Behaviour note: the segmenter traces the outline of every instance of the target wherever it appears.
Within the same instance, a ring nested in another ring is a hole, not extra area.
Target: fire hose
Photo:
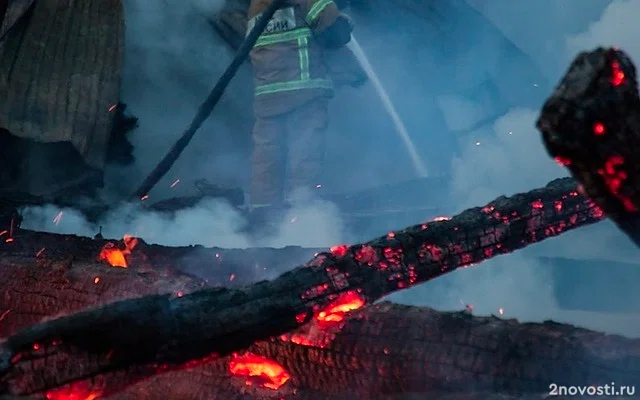
[[[204,121],[208,118],[219,101],[224,92],[242,64],[246,59],[257,40],[264,30],[276,11],[285,4],[286,0],[273,0],[264,12],[238,49],[233,59],[216,84],[205,101],[201,104],[196,115],[189,126],[182,134],[162,160],[157,165],[133,194],[132,199],[139,199],[147,195],[150,191],[170,169],[191,140]]]

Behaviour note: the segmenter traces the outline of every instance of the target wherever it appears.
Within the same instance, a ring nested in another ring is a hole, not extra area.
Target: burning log
[[[585,191],[603,210],[636,244],[640,247],[640,112],[640,99],[637,85],[636,70],[631,60],[623,51],[599,48],[594,51],[579,54],[553,94],[545,104],[537,124],[549,153],[559,163],[567,167],[582,185]]]
[[[494,392],[504,392],[507,399],[548,392],[550,382],[567,385],[580,381],[595,385],[613,382],[633,384],[640,371],[640,341],[600,334],[561,324],[524,324],[495,317],[475,317],[467,312],[440,313],[429,309],[383,303],[363,308],[358,296],[346,295],[316,314],[310,323],[291,333],[253,345],[245,351],[199,364],[190,362],[186,368],[159,374],[130,386],[121,392],[108,396],[124,380],[136,381],[139,370],[134,367],[118,373],[106,371],[85,381],[57,388],[42,379],[43,368],[50,368],[58,374],[68,373],[70,366],[95,363],[95,359],[82,353],[73,353],[61,364],[52,350],[39,345],[36,351],[48,356],[20,363],[14,377],[26,394],[39,385],[49,399],[83,399],[108,397],[117,400],[145,398],[234,399],[352,399],[391,398],[400,394],[421,393],[454,400],[496,398]],[[132,262],[128,269],[114,268],[92,262],[86,251],[97,244],[85,239],[42,234],[44,242],[65,241],[68,249],[49,260],[24,255],[25,247],[15,252],[4,250],[0,268],[11,287],[30,290],[15,290],[11,298],[13,308],[3,313],[1,319],[3,334],[12,334],[21,328],[38,322],[41,318],[125,298],[182,289],[187,293],[207,284],[167,267],[149,269],[145,274],[135,270],[144,257]],[[71,266],[61,264],[69,260],[58,260],[66,255],[75,241],[81,250]],[[161,253],[176,250],[148,246],[143,249],[149,258],[162,259]],[[41,235],[22,232],[15,243],[33,241]],[[166,274],[172,271],[170,288]],[[183,260],[175,254],[174,264]],[[96,275],[102,279],[94,284]]]
[[[272,281],[266,281],[236,289],[210,288],[182,294],[148,296],[116,303],[45,322],[12,335],[2,346],[2,371],[10,393],[23,394],[33,393],[98,376],[109,377],[108,394],[142,378],[192,365],[197,360],[210,362],[210,358],[220,358],[245,349],[255,342],[288,333],[304,325],[311,319],[325,319],[329,322],[342,322],[345,312],[373,302],[386,294],[427,281],[457,269],[515,250],[575,228],[602,220],[601,210],[577,192],[575,184],[570,178],[553,181],[544,188],[510,197],[501,197],[481,208],[470,209],[452,218],[414,226],[360,245],[338,246]],[[76,354],[85,354],[87,362],[73,364],[73,368],[64,368]],[[122,376],[125,368],[127,379]]]
[[[154,377],[114,396],[118,400],[134,399],[142,393],[149,398],[156,394],[177,390],[186,397],[214,399],[241,398],[237,391],[249,392],[256,399],[360,399],[387,398],[393,395],[416,393],[441,398],[438,394],[460,399],[483,392],[504,393],[548,393],[550,382],[588,382],[594,386],[620,382],[635,382],[639,369],[640,341],[607,336],[567,325],[548,322],[541,324],[521,324],[514,320],[502,320],[496,317],[474,317],[467,312],[440,313],[430,309],[382,303],[353,312],[343,322],[331,325],[321,324],[316,320],[303,330],[273,340],[257,343],[246,352],[201,366],[197,371],[180,371]],[[209,379],[192,379],[206,375]]]

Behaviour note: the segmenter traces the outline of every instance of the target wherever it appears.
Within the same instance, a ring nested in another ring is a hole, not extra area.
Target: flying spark
[[[64,213],[63,211],[60,211],[53,220],[53,222],[57,225],[59,224],[61,220]]]

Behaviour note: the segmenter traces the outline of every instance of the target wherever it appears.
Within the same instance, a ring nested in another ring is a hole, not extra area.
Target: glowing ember
[[[46,394],[46,398],[49,400],[95,400],[99,398],[100,394],[99,392],[92,392],[88,393],[80,392],[74,392],[68,393],[65,391],[51,391]]]
[[[45,252],[45,248],[44,247],[40,249],[36,254],[36,258],[38,258]]]
[[[598,136],[604,135],[606,132],[606,130],[604,124],[600,122],[594,124],[593,129],[594,134]]]
[[[451,218],[450,217],[442,216],[438,216],[433,219],[434,222],[445,221],[451,220]]]
[[[300,324],[304,323],[305,320],[307,315],[306,313],[301,313],[297,315],[296,316],[296,321]]]
[[[623,195],[620,191],[623,181],[628,177],[627,173],[624,169],[625,160],[620,155],[613,155],[605,163],[604,168],[597,171],[603,178],[610,192],[621,201],[623,206],[627,211],[632,212],[638,211],[635,205],[627,196]]]
[[[365,305],[365,301],[360,295],[352,291],[344,293],[324,310],[319,313],[316,317],[316,320],[320,323],[334,323],[343,321],[346,314],[351,311],[361,308]]]
[[[555,157],[555,159],[554,159],[556,163],[562,166],[567,166],[571,164],[571,160],[568,158],[559,157]]]
[[[366,264],[371,266],[377,261],[378,257],[376,251],[372,246],[365,245],[355,252],[355,260],[362,264]]]
[[[47,400],[96,400],[102,395],[102,391],[98,390],[92,389],[88,383],[80,382],[47,392],[45,396]]]
[[[304,346],[310,346],[323,347],[321,343],[317,343],[310,339],[304,336],[293,334],[289,340],[285,335],[283,339],[291,341],[292,343]]]
[[[138,242],[138,239],[133,237],[130,235],[125,235],[123,239],[125,246],[124,250],[119,249],[115,244],[110,242],[106,244],[101,251],[99,255],[99,259],[108,262],[111,266],[115,267],[126,268],[128,267],[126,259],[126,256],[130,254]]]
[[[250,353],[241,356],[236,354],[233,355],[232,359],[229,363],[229,369],[232,374],[251,378],[246,381],[247,386],[254,383],[258,383],[263,387],[276,390],[282,386],[290,379],[290,375],[286,372],[282,366],[273,360]]]
[[[554,203],[554,207],[558,212],[562,211],[563,205],[562,201],[555,201]]]
[[[99,277],[95,277],[93,282],[95,283],[93,284],[98,284],[100,280],[100,279]]]
[[[235,278],[235,274],[230,274],[229,281],[233,281]]]
[[[117,107],[118,103],[117,103],[110,105],[108,109],[109,113],[110,112],[114,111]]]
[[[330,248],[330,251],[334,257],[343,257],[347,254],[349,247],[350,246],[344,245],[337,245],[339,246],[334,246]]]
[[[111,266],[116,267],[127,268],[127,264],[124,253],[123,251],[115,247],[114,243],[107,243],[100,252],[99,257],[100,260],[107,261]]]
[[[149,197],[149,195],[145,195],[143,196],[142,196],[140,200],[143,201],[148,199]]]
[[[613,86],[618,86],[622,85],[625,81],[625,74],[620,68],[620,66],[618,62],[612,62],[611,66],[612,68],[612,75],[610,81]]]
[[[500,315],[503,315],[504,314],[504,310],[503,308],[499,308],[498,311]]]

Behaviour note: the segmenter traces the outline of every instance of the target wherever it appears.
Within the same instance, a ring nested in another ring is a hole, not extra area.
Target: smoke
[[[638,60],[637,25],[631,20],[640,10],[640,0],[540,0],[533,2],[506,2],[499,0],[467,0],[480,14],[466,10],[463,0],[449,0],[411,11],[394,7],[392,2],[377,2],[372,13],[353,11],[358,39],[433,175],[450,175],[449,185],[434,188],[433,202],[445,192],[446,201],[431,205],[449,213],[486,203],[497,196],[530,190],[567,173],[548,158],[534,125],[542,100],[547,96],[576,52],[599,45],[619,45]],[[109,168],[105,190],[108,196],[128,195],[168,150],[187,125],[234,54],[212,28],[208,19],[224,2],[166,0],[160,4],[139,0],[125,0],[126,40],[122,100],[140,120],[140,127],[131,134],[136,160],[134,166]],[[639,315],[566,310],[559,302],[562,287],[587,284],[596,299],[613,310],[627,301],[637,304],[638,297],[610,301],[611,285],[585,268],[579,284],[561,274],[565,264],[550,266],[540,256],[635,262],[637,250],[608,221],[456,273],[394,296],[395,301],[458,310],[471,303],[478,314],[505,312],[503,316],[528,321],[554,319],[601,330],[640,336]],[[94,236],[101,224],[105,237],[120,238],[126,232],[155,243],[171,245],[197,244],[239,248],[256,245],[325,247],[335,243],[359,241],[384,233],[379,228],[348,233],[335,206],[325,201],[300,202],[283,218],[275,235],[257,240],[244,233],[248,222],[238,211],[221,201],[205,201],[193,208],[168,215],[141,211],[132,205],[120,207],[97,224],[90,224],[70,209],[57,224],[53,220],[60,211],[52,207],[26,208],[25,228]],[[341,194],[408,180],[417,175],[374,88],[369,84],[358,89],[339,87],[332,105],[324,188]],[[217,108],[168,175],[151,194],[151,201],[174,195],[192,194],[188,184],[171,188],[171,182],[206,178],[215,184],[246,188],[248,184],[251,119],[251,70],[245,65],[231,84]],[[407,190],[400,195],[410,199],[414,194]],[[404,223],[397,222],[388,228],[401,228]]]
[[[107,199],[119,199],[131,193],[161,159],[190,123],[200,105],[232,59],[233,50],[215,31],[211,22],[225,4],[225,0],[165,0],[159,4],[138,0],[125,0],[126,39],[121,100],[128,105],[128,111],[139,118],[139,127],[128,135],[134,147],[135,165],[108,168],[103,196]],[[198,244],[234,248],[257,246],[280,247],[294,245],[313,247],[325,247],[344,239],[345,233],[336,208],[328,201],[298,201],[279,222],[272,235],[253,239],[246,233],[248,222],[245,216],[222,201],[205,201],[195,207],[170,215],[142,211],[131,205],[118,208],[95,225],[85,222],[79,214],[66,210],[64,219],[57,225],[52,225],[52,218],[60,211],[47,208],[32,208],[27,210],[26,226],[36,229],[90,235],[97,233],[98,225],[102,225],[104,237],[119,238],[126,233],[139,236],[149,242],[170,245]],[[167,175],[150,194],[149,202],[171,197],[193,195],[195,190],[189,183],[203,177],[215,185],[247,189],[250,170],[250,135],[253,121],[252,110],[252,78],[249,66],[245,63],[231,82],[219,104]]]
[[[338,211],[333,204],[324,201],[310,200],[294,203],[290,210],[275,222],[274,229],[271,235],[257,238],[247,232],[248,222],[244,215],[224,201],[216,199],[204,199],[193,207],[182,209],[172,213],[150,211],[142,209],[139,205],[125,204],[110,211],[95,223],[88,222],[86,217],[76,210],[49,205],[40,207],[26,207],[21,210],[24,220],[22,227],[26,229],[91,237],[99,233],[104,237],[110,239],[120,239],[126,234],[141,238],[149,243],[173,246],[201,245],[211,247],[231,248],[299,246],[313,248],[327,247],[344,238],[344,231],[339,218]]]
[[[499,314],[527,321],[556,320],[603,331],[637,337],[640,333],[640,316],[636,307],[633,313],[591,312],[587,303],[597,303],[610,310],[626,309],[640,299],[634,290],[618,296],[621,289],[617,273],[630,274],[621,267],[614,267],[613,262],[629,262],[628,268],[638,268],[636,248],[611,222],[607,221],[536,245],[519,252],[459,271],[430,284],[396,295],[395,300],[418,304],[424,304],[444,309],[460,309],[463,304],[472,304],[477,314]],[[640,1],[636,0],[613,1],[513,2],[508,4],[498,1],[477,1],[475,5],[507,33],[511,39],[529,49],[529,55],[541,66],[547,66],[546,72],[556,83],[576,53],[599,46],[619,46],[637,60],[640,55],[637,39],[640,29],[631,19],[640,11]],[[461,154],[453,161],[452,172],[451,199],[455,201],[458,210],[482,204],[502,194],[508,195],[541,186],[551,179],[567,175],[566,171],[553,163],[545,151],[534,125],[539,113],[537,109],[516,108],[510,111],[494,123],[473,133],[474,138],[463,144]],[[578,269],[579,277],[569,275],[570,264],[561,262],[552,266],[541,257],[554,257],[584,260],[584,269]],[[584,306],[570,311],[558,303],[562,297],[565,301],[579,284],[583,297],[570,300]],[[449,107],[450,119],[459,122],[469,118],[466,109]],[[599,260],[598,272],[586,267],[588,260]],[[599,18],[594,18],[594,12],[600,10]]]
[[[127,136],[134,146],[134,166],[108,168],[106,180],[106,194],[118,197],[130,194],[166,153],[190,123],[196,112],[233,56],[233,51],[215,32],[209,18],[224,6],[224,0],[165,0],[159,3],[151,3],[141,0],[125,0],[125,52],[122,81],[121,101],[129,106],[127,111],[139,118],[139,127]],[[152,193],[154,199],[168,197],[171,183],[178,178],[184,181],[205,178],[216,184],[233,187],[244,187],[247,176],[247,142],[251,124],[251,104],[243,101],[249,94],[250,73],[245,65],[239,72],[213,114],[205,123],[165,178]]]
[[[467,0],[467,2],[486,16],[517,46],[530,55],[538,67],[551,81],[555,82],[573,56],[566,48],[566,38],[577,35],[585,31],[588,25],[601,19],[604,11],[610,4],[612,0],[568,0],[564,1],[546,0],[540,0],[533,2],[502,2],[494,0]],[[606,40],[606,36],[601,36],[602,40]]]
[[[615,45],[625,51],[636,61],[640,58],[640,44],[636,39],[640,30],[636,21],[633,17],[636,12],[640,9],[640,1],[636,0],[618,0],[611,3],[604,11],[601,18],[597,21],[591,24],[585,31],[568,38],[567,43],[567,47],[569,54],[573,55],[585,49],[593,48],[599,46],[608,46]]]

